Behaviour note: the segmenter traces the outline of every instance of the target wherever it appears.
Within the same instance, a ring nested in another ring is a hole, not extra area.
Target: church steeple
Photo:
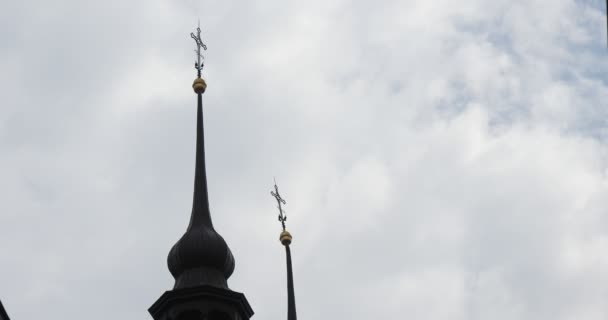
[[[288,308],[287,316],[287,320],[297,320],[294,285],[293,280],[293,275],[291,254],[290,245],[292,241],[292,236],[286,229],[285,222],[287,218],[281,206],[286,204],[285,200],[281,198],[278,188],[275,180],[274,191],[271,191],[271,195],[277,200],[279,212],[278,220],[281,222],[282,227],[282,231],[279,238],[281,243],[285,246],[286,253],[287,275],[287,310]]]
[[[197,44],[197,50],[198,61],[195,65],[198,77],[194,80],[193,87],[194,91],[197,95],[197,131],[195,176],[192,212],[187,230],[180,240],[173,246],[168,257],[168,266],[175,279],[175,288],[183,288],[206,284],[221,288],[228,288],[227,281],[234,269],[235,263],[232,253],[222,237],[213,228],[209,207],[206,173],[202,100],[202,95],[206,89],[206,83],[200,76],[203,65],[201,59],[200,48],[206,48],[200,38],[200,26],[197,35],[191,34]]]
[[[195,40],[197,47],[197,61],[195,65],[197,72],[197,77],[194,81],[193,88],[197,96],[197,106],[196,157],[193,205],[188,228],[184,234],[171,249],[168,256],[168,267],[175,280],[174,289],[166,292],[148,309],[155,320],[247,320],[254,314],[243,293],[234,292],[228,288],[227,280],[234,271],[235,263],[234,258],[228,246],[224,240],[216,231],[213,226],[210,213],[207,187],[204,142],[203,112],[202,95],[208,87],[200,75],[203,67],[201,49],[207,49],[200,36],[201,32],[200,25],[197,29],[197,34],[191,33],[191,37]]]

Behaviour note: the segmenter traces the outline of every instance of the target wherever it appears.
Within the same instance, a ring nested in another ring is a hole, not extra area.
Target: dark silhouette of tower
[[[0,300],[0,320],[10,320],[9,317],[2,304]]]
[[[148,309],[154,320],[241,320],[248,319],[253,315],[253,311],[244,295],[229,289],[227,280],[234,271],[235,260],[228,246],[222,237],[216,231],[213,226],[210,213],[207,187],[204,142],[203,114],[202,95],[206,89],[206,83],[201,77],[202,64],[201,59],[200,48],[206,49],[200,38],[200,26],[197,35],[192,34],[192,38],[196,40],[198,51],[198,62],[194,64],[198,75],[193,84],[193,89],[197,96],[197,126],[196,159],[193,206],[189,226],[184,234],[171,249],[168,258],[168,267],[175,280],[174,290],[167,291]]]

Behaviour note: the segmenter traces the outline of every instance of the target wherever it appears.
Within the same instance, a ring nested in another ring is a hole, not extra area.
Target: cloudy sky
[[[238,265],[228,284],[246,295],[256,314],[253,319],[286,319],[285,254],[278,240],[280,228],[270,191],[275,177],[287,202],[288,226],[294,236],[293,251],[298,312],[301,319],[495,319],[607,319],[608,313],[608,61],[603,0],[317,1],[40,1],[2,1],[0,9],[0,296],[12,319],[151,319],[146,309],[174,284],[165,262],[170,248],[186,229],[190,213],[194,171],[195,97],[192,91],[194,44],[189,35],[200,18],[206,45],[205,125],[210,203],[215,226],[231,247]]]

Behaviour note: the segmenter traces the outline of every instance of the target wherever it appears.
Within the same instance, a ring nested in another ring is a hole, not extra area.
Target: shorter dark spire
[[[280,235],[280,241],[285,247],[286,252],[287,274],[287,283],[288,305],[288,320],[297,320],[293,275],[290,245],[292,241],[292,236],[286,229],[285,222],[287,218],[282,206],[282,205],[286,205],[286,201],[280,196],[278,188],[275,180],[274,191],[271,191],[271,195],[277,200],[279,212],[278,220],[281,222],[283,230]]]
[[[288,320],[297,320],[294,284],[293,277],[292,262],[290,246],[292,239],[291,234],[287,231],[282,231],[280,238],[281,242],[285,247],[286,252],[287,274],[287,280],[288,302]]]

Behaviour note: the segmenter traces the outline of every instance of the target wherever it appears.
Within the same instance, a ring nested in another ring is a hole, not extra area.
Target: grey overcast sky
[[[238,265],[229,283],[233,290],[245,293],[259,319],[286,319],[285,262],[274,201],[269,194],[275,176],[287,201],[288,227],[294,236],[293,251],[298,312],[301,319],[600,320],[608,319],[608,54],[603,0],[567,0],[217,1],[7,1],[0,3],[0,297],[13,319],[118,320],[151,319],[146,309],[174,282],[166,266],[166,255],[187,226],[192,200],[195,132],[194,43],[189,35],[200,18],[207,50],[204,74],[209,86],[204,98],[210,204],[215,226],[231,247]]]

